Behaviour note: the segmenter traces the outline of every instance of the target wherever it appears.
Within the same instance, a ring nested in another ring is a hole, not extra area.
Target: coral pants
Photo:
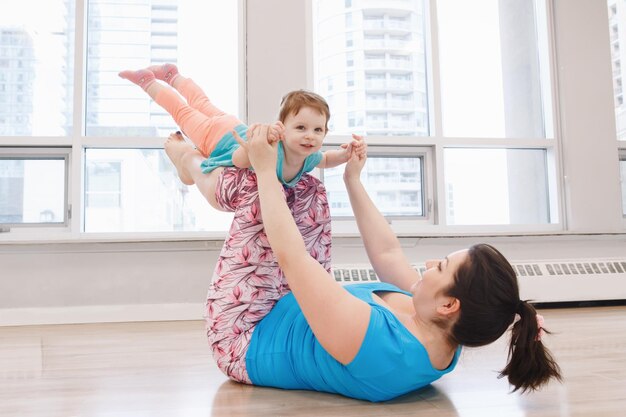
[[[161,88],[153,99],[170,114],[183,131],[191,140],[203,156],[208,157],[219,141],[225,134],[232,131],[234,127],[243,123],[236,117],[224,112],[212,104],[200,87],[188,77],[176,84],[180,95],[170,88]],[[181,94],[185,99],[184,101],[180,96]]]
[[[245,357],[255,326],[290,289],[271,249],[265,233],[261,216],[255,172],[246,169],[226,168],[220,174],[216,188],[216,200],[225,210],[234,211],[234,219],[218,260],[207,296],[205,320],[208,339],[218,366],[228,377],[240,382],[251,383],[246,370]],[[331,235],[330,216],[325,188],[319,180],[305,173],[294,188],[284,188],[286,200],[311,256],[316,259],[330,272],[331,248]]]

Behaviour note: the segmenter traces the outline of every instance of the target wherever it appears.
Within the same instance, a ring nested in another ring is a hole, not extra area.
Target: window
[[[72,50],[75,39],[74,26],[75,28],[74,1],[70,0],[47,2],[43,13],[41,1],[36,0],[26,0],[3,6],[0,19],[0,60],[3,76],[0,90],[5,98],[0,105],[0,115],[4,121],[0,126],[0,136],[68,136],[72,130],[73,112],[73,101],[74,57]]]
[[[178,129],[169,115],[157,105],[138,87],[118,77],[119,71],[167,62],[176,63],[183,74],[193,78],[221,110],[240,116],[240,35],[238,2],[223,4],[174,0],[150,0],[122,3],[110,0],[50,0],[43,9],[40,1],[26,0],[7,7],[0,15],[0,157],[0,222],[12,225],[12,230],[26,226],[66,226],[74,233],[85,232],[225,231],[232,214],[218,213],[210,208],[194,187],[187,187],[176,181],[174,168],[160,148],[169,133]],[[86,61],[79,82],[74,79],[75,62]],[[79,169],[69,168],[70,155],[77,155],[74,165],[84,163]],[[207,51],[216,59],[210,63],[206,61]],[[77,188],[70,193],[69,184]],[[70,217],[72,207],[77,214]]]
[[[425,199],[426,190],[434,187],[426,174],[428,168],[426,162],[430,156],[430,150],[423,148],[411,147],[400,153],[397,148],[377,146],[370,148],[368,159],[361,175],[361,179],[371,198],[384,215],[390,219],[411,221],[422,223],[432,223],[432,217]],[[321,177],[327,189],[332,218],[341,221],[353,219],[353,214],[343,180],[343,166],[335,168],[321,170]]]
[[[85,184],[86,194],[85,204],[87,211],[91,209],[96,210],[100,208],[110,208],[121,209],[121,162],[117,161],[107,162],[89,162],[86,168]],[[103,226],[107,226],[106,222]]]
[[[333,7],[333,0],[315,0],[314,45],[317,64],[315,77],[317,81],[315,87],[320,94],[327,96],[329,92],[321,81],[329,75],[344,72],[347,76],[366,81],[364,88],[368,93],[386,93],[412,95],[427,91],[426,77],[414,77],[414,73],[426,74],[427,62],[425,50],[421,46],[427,41],[424,34],[425,20],[423,0],[407,0],[400,3],[395,3],[393,8],[387,8],[384,1],[369,1],[361,6],[363,16],[362,20],[353,19],[350,29],[354,39],[362,39],[362,48],[348,51],[344,46],[332,41],[347,32],[348,26],[339,20],[332,20],[341,11]],[[349,123],[345,119],[350,111],[358,109],[353,107],[333,109],[336,126],[342,129],[331,132],[338,135],[347,135],[351,133]],[[407,129],[403,128],[398,131],[388,128],[383,130],[377,130],[377,135],[407,135]],[[427,121],[429,108],[412,105],[411,110],[413,119],[417,118],[416,113],[423,113]],[[408,133],[415,135],[428,134],[428,126],[419,129],[414,126]],[[342,50],[345,57],[352,53],[351,58],[343,65],[339,65],[336,57]],[[352,67],[350,62],[361,63],[364,65]],[[393,106],[392,101],[387,101],[385,109]],[[335,25],[327,24],[331,19]]]
[[[89,232],[154,232],[177,231],[226,231],[232,221],[232,213],[225,213],[213,209],[200,194],[195,186],[189,187],[184,185],[179,181],[174,167],[162,149],[87,149],[85,161],[85,220],[84,231]]]
[[[383,1],[370,1],[362,5],[363,20],[351,22],[354,38],[363,38],[363,50],[348,50],[328,41],[346,30],[337,19],[335,27],[325,24],[337,11],[328,6],[333,0],[315,0],[314,44],[317,60],[315,79],[322,81],[326,75],[343,72],[356,79],[364,79],[365,101],[348,106],[348,100],[337,100],[334,135],[350,135],[355,127],[354,114],[358,111],[365,111],[364,132],[369,136],[389,138],[376,143],[393,145],[401,143],[399,137],[406,137],[409,143],[429,144],[433,150],[434,164],[443,166],[443,178],[438,182],[439,194],[412,196],[402,189],[409,174],[391,175],[397,168],[391,167],[389,172],[372,174],[370,184],[385,183],[385,188],[378,197],[388,214],[393,216],[391,207],[405,207],[409,202],[443,198],[438,207],[438,224],[455,226],[492,225],[530,225],[538,228],[559,223],[556,173],[554,169],[554,141],[548,35],[545,5],[542,1],[520,2],[438,0],[429,4],[436,7],[437,21],[427,24],[429,18],[423,0],[407,0],[387,10]],[[364,62],[363,67],[337,67],[336,54],[341,53],[355,62]],[[424,47],[432,39],[437,39],[436,48]],[[324,96],[324,83],[317,81],[316,87]],[[334,100],[344,92],[334,92]],[[485,193],[485,200],[475,197]],[[531,209],[529,201],[536,203]]]
[[[447,204],[447,223],[451,225],[540,224],[555,222],[550,216],[549,194],[547,186],[548,169],[546,163],[546,154],[544,150],[521,149],[483,149],[449,148],[444,151],[445,187],[448,193]]]
[[[355,82],[354,80],[355,76],[354,72],[347,72],[346,75],[346,86],[349,87],[353,87]]]
[[[17,149],[6,149],[0,156],[0,224],[14,226],[66,226],[68,222],[68,191],[66,187],[69,155],[68,150],[52,149],[47,150],[43,149],[37,150],[15,148]]]
[[[347,55],[346,53],[346,66],[349,67],[353,67],[354,65],[354,56],[352,53],[348,53]]]
[[[101,0],[89,0],[87,35],[88,45],[86,84],[86,131],[88,136],[114,136],[165,137],[177,128],[171,117],[138,87],[118,77],[118,72],[123,69],[137,69],[153,64],[169,62],[177,64],[181,73],[194,79],[205,91],[211,100],[227,113],[238,114],[238,45],[237,26],[229,23],[237,20],[237,2],[231,2],[228,6],[202,2],[155,1],[151,0],[121,7],[118,2]],[[206,50],[219,61],[220,65],[209,65],[206,60]]]
[[[624,95],[622,81],[624,75],[621,63],[624,59],[624,48],[620,48],[620,44],[626,41],[624,34],[626,30],[626,5],[622,2],[615,0],[607,0],[609,11],[610,36],[613,83],[613,88],[615,107],[616,138],[622,143],[626,143],[626,105],[624,102]],[[620,158],[619,162],[622,205],[622,214],[626,219],[626,150],[622,149],[619,152]]]
[[[619,163],[620,178],[620,182],[622,186],[622,215],[626,218],[626,148],[621,153]]]
[[[547,71],[547,45],[542,41],[546,31],[545,26],[537,27],[543,18],[532,2],[499,2],[494,0],[479,2],[470,2],[458,0],[437,0],[440,71],[442,95],[442,107],[443,135],[453,137],[532,138],[549,138],[553,136],[550,96],[550,80]]]
[[[199,84],[219,107],[251,122],[272,120],[281,95],[293,88],[311,88],[325,96],[332,107],[328,146],[346,142],[352,132],[369,136],[371,163],[376,160],[419,159],[419,169],[371,171],[371,187],[388,186],[371,192],[403,233],[470,233],[601,232],[626,230],[626,219],[606,220],[626,210],[618,206],[624,199],[624,145],[622,52],[624,1],[616,0],[604,2],[530,1],[397,0],[293,2],[279,12],[281,31],[258,25],[267,8],[248,1],[245,11],[236,9],[245,2],[196,2],[188,0],[147,0],[124,2],[105,0],[52,0],[45,2],[45,13],[30,13],[41,8],[41,1],[25,0],[4,8],[0,16],[0,158],[3,162],[0,187],[3,222],[13,221],[12,232],[0,234],[0,240],[11,239],[25,229],[69,229],[72,240],[79,234],[111,231],[103,226],[108,220],[122,240],[137,232],[222,231],[230,222],[211,211],[194,189],[176,182],[170,165],[160,148],[165,135],[176,128],[169,117],[138,88],[117,76],[119,70],[172,60]],[[20,163],[25,170],[57,172],[54,197],[38,207],[30,183],[14,179]],[[468,196],[485,194],[480,184],[496,188],[497,213],[481,201],[483,214],[468,208]],[[280,65],[259,65],[265,46],[281,44],[280,57],[298,57],[280,61]],[[350,207],[344,190],[331,189],[331,206],[342,211]],[[524,199],[540,202],[532,213],[516,213],[511,206]],[[575,47],[556,50],[563,39],[572,39],[572,29],[579,34]],[[493,176],[486,177],[471,161],[490,165]],[[465,171],[472,184],[455,171],[456,160]],[[333,212],[346,225],[350,213]],[[595,51],[604,51],[606,62],[596,59]],[[618,129],[611,125],[614,108]],[[609,136],[610,148],[600,146]],[[613,90],[599,88],[612,82]],[[528,184],[525,174],[538,183]],[[282,44],[286,32],[290,41]]]
[[[607,0],[609,11],[609,16],[611,51],[611,57],[613,65],[613,80],[615,104],[615,113],[617,136],[617,140],[626,140],[626,106],[624,103],[622,83],[622,78],[625,74],[622,73],[621,61],[625,58],[624,53],[620,47],[620,43],[624,41],[623,33],[626,28],[626,5],[622,2],[614,0]]]
[[[384,152],[379,149],[378,155],[374,154],[369,157],[361,174],[361,179],[371,198],[384,215],[388,217],[426,219],[427,215],[424,202],[424,154],[409,156],[393,155],[393,151]],[[343,181],[343,167],[322,170],[322,176],[327,189],[332,218],[352,217],[353,214]]]

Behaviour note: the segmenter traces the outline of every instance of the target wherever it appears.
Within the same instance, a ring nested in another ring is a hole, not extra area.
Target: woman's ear
[[[448,317],[459,312],[460,308],[460,300],[457,298],[448,296],[443,298],[442,297],[442,302],[437,308],[437,312],[442,315]]]

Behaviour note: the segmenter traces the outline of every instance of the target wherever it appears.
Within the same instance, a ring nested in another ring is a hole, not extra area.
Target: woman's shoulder
[[[354,294],[371,294],[375,292],[380,291],[394,292],[401,293],[407,295],[411,294],[401,289],[394,285],[388,283],[378,282],[371,282],[369,283],[359,283],[349,284],[344,287],[349,291]]]

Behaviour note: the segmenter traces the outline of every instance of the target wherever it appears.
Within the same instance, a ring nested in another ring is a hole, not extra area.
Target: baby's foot
[[[140,87],[145,90],[155,81],[155,75],[150,71],[146,69],[142,69],[135,71],[129,70],[123,71],[118,74],[120,77],[128,80],[134,83]]]
[[[190,145],[186,143],[181,134],[177,133],[172,133],[166,141],[164,145],[165,151],[167,155],[174,165],[176,167],[179,178],[184,185],[192,185],[195,183],[189,172],[184,165],[184,157],[189,151],[193,152],[194,148]]]
[[[148,70],[152,71],[157,79],[164,81],[171,85],[173,81],[178,75],[178,70],[176,64],[166,63],[161,65],[154,65],[147,68]]]

